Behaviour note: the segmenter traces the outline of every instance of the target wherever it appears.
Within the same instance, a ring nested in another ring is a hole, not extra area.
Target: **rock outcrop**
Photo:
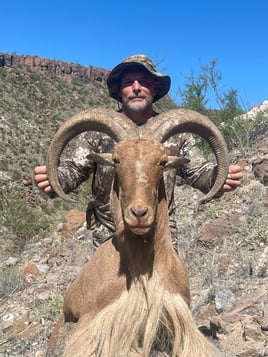
[[[90,66],[83,66],[78,64],[63,62],[65,61],[52,60],[43,58],[36,56],[19,55],[13,54],[8,54],[0,53],[0,67],[12,67],[21,65],[22,66],[28,66],[31,70],[44,73],[49,76],[57,76],[69,82],[74,78],[80,78],[89,82],[100,81],[106,81],[109,71],[102,68],[98,68]]]

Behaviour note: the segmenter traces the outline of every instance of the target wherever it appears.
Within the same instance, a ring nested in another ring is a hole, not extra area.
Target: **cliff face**
[[[88,66],[88,67],[77,64],[69,63],[61,61],[47,59],[41,58],[37,56],[24,56],[12,54],[8,54],[0,53],[0,67],[7,67],[26,66],[30,67],[34,71],[41,72],[46,75],[51,77],[56,76],[69,82],[74,78],[82,78],[88,82],[101,81],[106,81],[109,71],[105,69]]]

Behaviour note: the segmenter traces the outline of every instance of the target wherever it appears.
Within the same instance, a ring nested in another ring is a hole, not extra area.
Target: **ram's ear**
[[[110,153],[98,153],[100,154],[94,153],[90,153],[87,157],[88,159],[100,164],[107,166],[113,166],[112,154]]]
[[[166,165],[165,164],[165,169],[167,169],[178,168],[178,167],[190,162],[190,161],[191,160],[180,157],[174,156],[168,156],[168,161]]]

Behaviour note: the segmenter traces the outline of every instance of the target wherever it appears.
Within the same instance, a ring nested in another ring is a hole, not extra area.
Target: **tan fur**
[[[175,357],[212,357],[209,345],[194,323],[189,308],[190,300],[189,283],[184,266],[172,246],[168,220],[168,212],[162,175],[164,166],[168,158],[162,146],[153,139],[128,139],[116,145],[113,157],[116,162],[116,175],[111,200],[112,210],[117,229],[117,233],[112,240],[105,242],[91,257],[67,291],[64,302],[65,323],[70,321],[75,322],[74,330],[69,333],[63,356],[68,357],[131,357],[138,356],[149,357],[153,351],[159,351],[163,355]],[[57,331],[53,335],[49,350],[53,352]],[[63,324],[60,320],[58,330]],[[137,163],[131,166],[129,162]]]
[[[150,279],[146,278],[139,279],[133,283],[129,290],[125,290],[118,300],[101,311],[94,320],[90,321],[90,318],[86,314],[79,322],[75,332],[71,337],[66,347],[64,357],[85,357],[96,356],[109,357],[130,356],[134,355],[141,356],[150,356],[153,346],[169,353],[169,356],[187,357],[191,356],[206,357],[213,356],[209,352],[209,345],[198,330],[193,321],[188,307],[181,295],[168,292],[161,284],[161,281],[155,273]],[[156,337],[161,330],[164,336],[158,336],[159,342]]]

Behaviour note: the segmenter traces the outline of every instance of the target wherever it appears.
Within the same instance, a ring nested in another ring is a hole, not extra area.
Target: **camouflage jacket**
[[[71,159],[65,159],[60,165],[58,169],[59,179],[63,188],[66,193],[70,192],[77,188],[81,183],[91,177],[92,199],[89,203],[87,211],[87,225],[92,231],[94,245],[97,246],[111,237],[115,229],[113,219],[110,212],[110,204],[109,206],[111,186],[113,181],[114,168],[97,164],[89,160],[86,156],[91,152],[101,153],[106,152],[111,152],[115,143],[110,137],[102,133],[96,132],[86,132],[79,137],[79,142],[77,148],[72,152]],[[213,183],[214,164],[205,162],[200,152],[196,147],[194,139],[190,134],[180,134],[171,138],[164,144],[169,154],[182,156],[191,160],[189,164],[183,166],[178,169],[167,170],[164,174],[164,178],[166,190],[170,221],[170,226],[173,243],[176,243],[177,230],[175,216],[174,191],[175,183],[180,181],[200,190],[205,193],[209,191]]]

